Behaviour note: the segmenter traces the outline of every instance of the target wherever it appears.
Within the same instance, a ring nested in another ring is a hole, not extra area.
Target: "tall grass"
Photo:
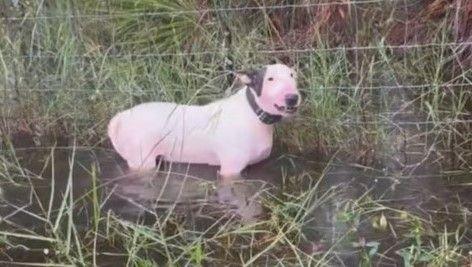
[[[9,9],[8,15],[27,19],[1,22],[4,35],[0,42],[2,63],[2,97],[5,104],[2,109],[4,131],[12,133],[21,129],[39,136],[52,132],[64,135],[75,135],[83,144],[95,144],[103,139],[105,122],[117,111],[144,101],[171,101],[201,104],[220,97],[231,81],[227,80],[232,70],[240,70],[267,63],[278,58],[296,63],[300,73],[300,84],[306,95],[303,109],[298,121],[300,132],[280,131],[279,142],[293,148],[310,147],[323,151],[329,151],[357,139],[369,150],[373,144],[382,143],[383,131],[372,122],[383,122],[382,115],[389,111],[390,99],[385,89],[368,90],[364,87],[398,86],[428,84],[433,86],[411,89],[411,100],[418,98],[412,105],[419,106],[418,114],[425,114],[425,119],[439,122],[468,118],[470,97],[467,87],[445,87],[440,85],[469,84],[470,72],[466,71],[451,77],[450,66],[457,64],[458,52],[455,47],[441,46],[389,50],[384,38],[372,36],[374,19],[385,19],[385,24],[379,30],[385,32],[398,11],[394,6],[386,6],[384,13],[380,12],[381,5],[367,5],[376,15],[360,19],[349,13],[356,22],[357,31],[347,27],[356,42],[349,46],[373,46],[373,49],[348,51],[341,49],[332,50],[331,35],[318,32],[313,36],[311,46],[316,45],[321,50],[302,53],[258,53],[257,51],[278,49],[281,37],[273,19],[278,13],[272,10],[205,12],[207,8],[226,8],[226,5],[206,2],[184,1],[91,2],[77,3],[62,1],[52,3],[46,1]],[[452,29],[446,16],[429,35],[428,43],[446,43],[454,41],[450,36]],[[470,139],[461,128],[458,138],[447,134],[440,138],[447,144],[452,139]],[[199,13],[184,13],[190,10],[203,10]],[[468,125],[451,124],[452,129]],[[285,43],[284,49],[297,48]],[[297,8],[285,12],[299,12]],[[175,56],[160,55],[169,52]],[[191,56],[180,55],[189,52]]]

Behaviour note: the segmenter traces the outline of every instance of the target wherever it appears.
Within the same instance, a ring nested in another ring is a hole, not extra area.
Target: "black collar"
[[[248,101],[251,108],[262,123],[270,125],[271,124],[273,124],[279,122],[282,118],[282,116],[269,113],[262,110],[256,102],[255,97],[250,87],[246,87],[246,96]]]

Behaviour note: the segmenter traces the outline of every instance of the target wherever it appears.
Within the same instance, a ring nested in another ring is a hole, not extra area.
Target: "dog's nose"
[[[285,101],[287,106],[296,106],[298,102],[299,96],[296,94],[287,94],[285,97]]]

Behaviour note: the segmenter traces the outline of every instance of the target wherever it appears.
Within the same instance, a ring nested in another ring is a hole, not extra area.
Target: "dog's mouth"
[[[293,114],[297,111],[298,107],[299,106],[280,106],[276,104],[274,104],[274,107],[280,112],[289,114]]]

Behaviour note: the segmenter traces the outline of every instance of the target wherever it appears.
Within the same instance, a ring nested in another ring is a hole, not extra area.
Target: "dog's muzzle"
[[[298,110],[298,106],[280,106],[276,104],[274,104],[274,106],[279,112],[289,114],[293,114]]]
[[[299,98],[300,97],[296,94],[287,94],[285,97],[285,102],[288,108],[289,107],[293,107],[297,106]]]
[[[274,104],[274,106],[278,111],[283,113],[292,114],[296,112],[298,108],[299,100],[299,95],[297,94],[287,94],[285,97],[285,106],[281,106],[276,104]]]

